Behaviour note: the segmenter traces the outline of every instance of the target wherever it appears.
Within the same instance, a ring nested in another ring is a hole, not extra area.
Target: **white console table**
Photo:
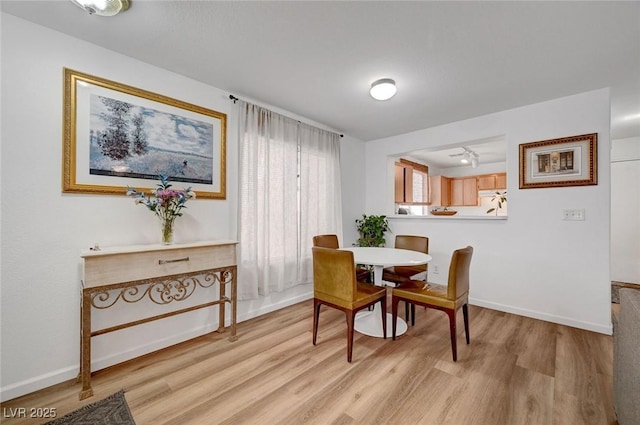
[[[225,303],[231,304],[230,341],[236,341],[237,268],[236,255],[237,241],[222,240],[170,245],[147,245],[107,248],[100,250],[90,250],[80,253],[84,263],[82,286],[80,372],[78,378],[82,383],[82,389],[79,396],[81,400],[93,395],[91,384],[91,337],[206,307],[219,306],[218,332],[225,332]],[[121,301],[128,303],[135,303],[146,298],[157,304],[164,305],[185,300],[199,288],[211,288],[219,284],[219,298],[213,301],[94,331],[91,327],[91,308],[106,309]]]

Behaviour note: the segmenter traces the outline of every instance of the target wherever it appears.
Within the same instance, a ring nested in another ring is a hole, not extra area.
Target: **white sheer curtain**
[[[299,284],[312,282],[311,248],[313,234],[334,233],[342,236],[339,148],[339,138],[337,134],[309,126],[258,106],[240,101],[239,106],[240,184],[239,227],[239,271],[238,290],[240,299],[248,299],[274,292],[279,292]]]
[[[303,260],[301,264],[302,271],[308,282],[312,280],[313,273],[311,248],[313,236],[320,234],[336,234],[342,242],[342,218],[340,164],[340,148],[339,135],[306,125],[301,124],[299,129],[300,141],[300,214],[301,218],[300,237],[302,249],[301,256]]]

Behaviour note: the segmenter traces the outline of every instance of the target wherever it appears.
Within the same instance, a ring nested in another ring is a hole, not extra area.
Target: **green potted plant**
[[[502,208],[503,204],[506,204],[507,200],[507,193],[506,191],[502,192],[496,191],[496,194],[492,197],[490,201],[492,202],[497,201],[497,207],[490,208],[485,212],[488,214],[492,212],[495,212],[496,217],[498,214],[498,210]]]
[[[355,219],[357,230],[360,235],[360,237],[355,245],[362,247],[374,247],[385,246],[386,241],[384,236],[386,232],[390,231],[389,224],[386,215],[369,215],[363,214],[362,219]]]

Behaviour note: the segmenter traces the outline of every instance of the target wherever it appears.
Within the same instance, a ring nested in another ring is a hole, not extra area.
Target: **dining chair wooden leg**
[[[313,327],[313,345],[316,345],[317,335],[318,331],[319,315],[320,311],[321,303],[319,303],[317,299],[314,299],[314,306]]]
[[[396,338],[397,319],[398,315],[398,305],[400,300],[397,297],[393,296],[392,299],[392,340],[395,340]]]
[[[450,326],[451,342],[453,361],[456,362],[457,360],[457,352],[456,329],[456,312],[453,308],[452,310],[446,309],[446,312],[449,317]]]
[[[415,326],[415,304],[408,302],[410,301],[405,301],[405,321],[412,326]]]
[[[469,326],[469,325],[468,304],[464,304],[462,307],[463,313],[464,322],[466,339],[466,343],[470,345]]]
[[[381,304],[381,316],[383,331],[383,339],[386,339],[387,333],[387,319],[386,321],[387,313],[387,309],[386,296],[380,300]]]
[[[354,325],[355,311],[351,310],[352,311],[346,312],[348,332],[347,351],[348,351],[347,356],[348,362],[351,363],[352,361],[352,355],[354,336]]]

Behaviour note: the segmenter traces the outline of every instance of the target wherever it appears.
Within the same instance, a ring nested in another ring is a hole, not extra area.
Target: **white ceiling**
[[[321,1],[317,2],[173,1],[132,0],[131,9],[112,18],[90,16],[69,1],[1,1],[2,11],[62,32],[208,84],[238,96],[272,105],[321,123],[364,142],[595,89],[611,86],[612,106],[612,139],[640,136],[640,2],[480,2]],[[399,93],[388,102],[375,101],[367,94],[371,82],[384,77],[396,79]]]

